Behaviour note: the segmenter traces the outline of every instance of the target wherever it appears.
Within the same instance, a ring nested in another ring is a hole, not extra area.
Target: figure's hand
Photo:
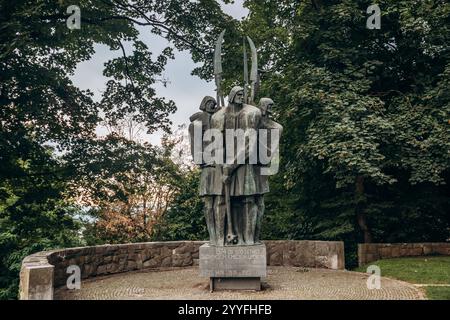
[[[228,184],[230,181],[230,176],[226,175],[223,175],[222,178],[223,183]]]
[[[232,165],[225,164],[223,167],[223,173],[222,171],[223,176],[222,177],[222,181],[225,183],[230,183],[231,181],[231,176],[233,175],[235,167]]]

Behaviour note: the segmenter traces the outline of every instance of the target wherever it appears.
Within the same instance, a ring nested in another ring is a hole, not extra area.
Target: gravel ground
[[[198,267],[191,268],[156,270],[148,270],[118,274],[102,277],[98,277],[82,281],[80,290],[67,290],[64,286],[55,290],[55,299],[71,300],[86,299],[116,300],[133,299],[197,299],[201,300],[256,299],[325,299],[340,300],[355,299],[360,300],[403,299],[424,299],[423,295],[419,289],[408,283],[382,277],[380,289],[367,290],[366,282],[368,275],[362,273],[337,270],[311,269],[291,267],[268,267],[268,275],[263,281],[263,290],[259,292],[249,291],[225,291],[209,292],[209,279],[200,277]]]

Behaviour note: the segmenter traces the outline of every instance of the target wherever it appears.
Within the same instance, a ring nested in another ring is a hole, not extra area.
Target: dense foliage
[[[203,210],[203,203],[198,195],[199,177],[200,179],[199,170],[188,170],[176,185],[180,190],[171,203],[167,211],[156,226],[153,236],[153,240],[158,241],[189,240],[208,240],[208,235]]]
[[[186,0],[161,1],[88,0],[76,1],[81,10],[81,29],[68,29],[66,21],[70,15],[66,10],[74,2],[63,0],[56,1],[0,0],[0,289],[0,298],[12,298],[16,296],[18,270],[22,258],[28,254],[45,248],[72,245],[79,237],[75,231],[80,230],[71,213],[76,212],[77,217],[84,214],[86,208],[78,209],[74,198],[79,196],[94,202],[93,207],[103,214],[120,211],[131,213],[124,205],[149,190],[137,190],[139,185],[133,185],[133,179],[148,179],[165,180],[160,175],[164,155],[149,144],[137,143],[114,132],[99,138],[94,130],[101,125],[116,127],[125,119],[144,126],[148,134],[160,129],[169,132],[170,122],[168,116],[176,110],[174,103],[156,95],[154,84],[161,79],[166,62],[173,57],[173,49],[189,50],[194,61],[209,61],[212,53],[209,37],[225,27],[232,19],[222,13],[219,5],[214,1],[193,2]],[[105,62],[104,75],[109,80],[99,102],[95,101],[91,91],[82,91],[73,84],[70,78],[79,62],[91,59],[97,45],[104,45],[118,53],[117,57]],[[167,39],[169,46],[155,57],[138,35],[142,29]],[[146,239],[146,221],[140,230],[133,230],[125,234],[136,239]],[[112,237],[107,228],[98,239],[105,242]],[[206,64],[199,67],[199,73],[211,67]],[[112,202],[105,205],[108,198],[120,202],[117,206]],[[139,175],[146,170],[148,175]]]
[[[381,30],[366,30],[367,8],[372,1],[244,1],[251,14],[242,24],[242,30],[251,36],[261,51],[264,74],[262,95],[272,97],[277,104],[277,118],[285,127],[281,153],[284,161],[284,185],[276,184],[287,196],[277,198],[271,206],[278,209],[268,211],[269,220],[285,215],[292,217],[299,215],[308,223],[298,226],[299,230],[309,224],[312,228],[304,235],[325,239],[344,239],[348,242],[443,241],[449,238],[450,217],[448,213],[450,152],[449,125],[450,103],[448,89],[450,78],[450,54],[448,45],[450,38],[450,3],[438,0],[416,1],[383,0],[377,2],[381,9]]]
[[[348,266],[356,264],[356,244],[362,242],[446,241],[450,236],[449,193],[450,142],[449,135],[450,97],[448,93],[450,70],[449,36],[450,4],[440,0],[410,1],[387,0],[378,2],[381,9],[381,29],[370,30],[366,28],[367,10],[372,1],[302,1],[248,0],[244,2],[250,13],[237,27],[225,34],[225,81],[227,88],[242,81],[242,50],[239,39],[244,35],[250,35],[259,49],[262,88],[259,97],[268,96],[276,102],[275,117],[285,127],[281,144],[281,171],[271,179],[271,193],[266,196],[266,212],[263,228],[263,239],[318,239],[345,240]]]

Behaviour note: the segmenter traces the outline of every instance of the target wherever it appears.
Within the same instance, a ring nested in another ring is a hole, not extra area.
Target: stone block
[[[92,265],[90,264],[84,264],[81,270],[82,277],[83,279],[87,278],[92,275],[93,275],[94,271],[94,269]]]
[[[96,247],[95,248],[95,254],[102,254],[104,253],[106,249],[105,246],[98,246]]]
[[[98,275],[102,275],[106,273],[106,270],[107,266],[105,265],[101,265],[97,267],[97,269],[96,274]]]
[[[267,260],[266,255],[266,248],[264,244],[249,246],[227,246],[221,247],[205,244],[200,247],[199,257],[200,255],[200,275],[202,276],[214,278],[229,278],[227,277],[238,278],[265,277]]]
[[[270,254],[269,253],[268,261],[268,265],[275,266],[279,266],[283,265],[283,255],[282,251],[280,252],[279,252],[276,251]]]
[[[392,250],[391,247],[384,247],[379,250],[381,258],[390,258],[392,254]],[[405,249],[403,250],[407,250],[409,249]]]
[[[136,261],[141,260],[142,260],[142,258],[141,254],[136,253],[132,253],[128,255],[128,260]]]
[[[275,251],[275,250],[283,252],[283,259],[284,265],[289,266],[295,265],[294,264],[293,260],[294,262],[296,255],[296,249],[295,242],[291,241],[286,241],[282,246],[276,247],[271,249],[271,251]]]
[[[128,260],[127,263],[127,270],[129,271],[138,269],[137,268],[137,264],[136,262],[132,260]]]
[[[366,260],[365,258],[366,263],[368,262],[372,262],[378,260],[377,256],[378,258],[378,256],[374,254],[366,254]]]
[[[396,246],[392,248],[391,257],[393,258],[400,257],[400,248]],[[421,248],[420,250],[422,250]]]
[[[116,254],[118,250],[119,249],[117,245],[108,245],[107,247],[106,245],[105,253],[112,254]]]
[[[211,291],[230,290],[248,290],[261,291],[261,282],[259,277],[248,277],[246,278],[212,278],[210,283],[211,287]]]
[[[405,247],[400,247],[400,255],[403,256],[408,256],[408,249]]]
[[[309,267],[314,267],[316,264],[316,251],[317,247],[315,241],[300,241],[295,243],[293,247],[294,251],[289,262],[287,264],[288,266]],[[319,253],[323,250],[319,247]]]
[[[174,254],[172,257],[172,266],[175,267],[183,267],[192,265],[192,257],[190,252],[185,252],[187,253],[179,254]]]
[[[423,254],[425,255],[429,255],[433,253],[433,250],[431,245],[427,244],[425,244],[423,248]]]
[[[149,260],[148,260],[143,263],[143,267],[146,268],[154,268],[159,266],[159,261],[156,259],[151,259]]]
[[[173,254],[180,254],[191,253],[193,250],[193,244],[191,242],[187,242],[182,244],[181,245],[173,250]]]
[[[115,273],[115,272],[117,269],[117,268],[116,264],[112,263],[110,263],[106,265],[106,271],[108,274]]]
[[[377,244],[364,244],[364,245],[366,252],[374,254],[377,253],[379,248]]]
[[[316,256],[328,256],[333,252],[335,251],[335,246],[333,242],[318,241],[314,242],[312,241],[308,241],[311,247],[314,251],[313,251]]]
[[[20,274],[20,300],[53,300],[53,278],[54,266],[49,264],[26,264],[28,265],[23,265]]]
[[[163,257],[170,257],[172,256],[172,252],[169,248],[165,247],[163,247],[159,250],[161,250],[160,255]]]
[[[414,247],[409,249],[409,255],[412,256],[421,256],[423,251],[422,252],[422,248],[418,247]]]
[[[439,246],[435,247],[435,248],[434,252],[441,255],[448,255],[450,252],[450,245],[442,244]]]
[[[167,257],[163,258],[161,263],[161,267],[171,267],[172,265],[172,258],[170,257]]]
[[[318,268],[338,269],[339,269],[339,262],[338,255],[336,254],[329,254],[331,255],[321,256],[315,256],[315,267]]]

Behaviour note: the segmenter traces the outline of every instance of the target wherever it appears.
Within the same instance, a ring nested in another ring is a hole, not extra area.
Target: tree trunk
[[[365,204],[364,177],[362,176],[357,176],[355,184],[355,197],[356,203],[355,210],[358,224],[364,236],[364,243],[372,243],[372,236],[369,227],[368,227],[366,215],[364,211]]]

